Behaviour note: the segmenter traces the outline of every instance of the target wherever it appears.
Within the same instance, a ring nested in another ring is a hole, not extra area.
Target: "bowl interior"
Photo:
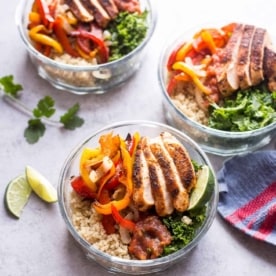
[[[94,260],[107,269],[111,271],[133,274],[146,274],[161,271],[167,268],[185,256],[191,249],[195,247],[200,240],[208,230],[214,219],[218,198],[217,182],[207,209],[207,218],[197,233],[193,241],[184,248],[173,254],[153,260],[139,261],[141,260],[127,260],[111,256],[96,249],[83,239],[76,231],[72,223],[71,218],[70,202],[71,186],[69,181],[71,176],[78,174],[80,153],[85,146],[94,147],[98,145],[98,140],[101,135],[111,131],[124,137],[129,133],[133,133],[138,130],[142,136],[156,137],[163,131],[167,131],[174,135],[187,149],[192,159],[196,161],[200,164],[205,164],[209,166],[214,173],[213,169],[208,158],[196,143],[187,136],[177,130],[166,125],[145,121],[134,121],[130,122],[123,122],[111,125],[94,133],[74,149],[66,160],[61,172],[58,191],[59,197],[59,204],[62,216],[69,230],[74,238],[81,246],[89,258]]]
[[[18,5],[15,17],[18,30],[21,38],[29,54],[32,63],[37,67],[38,73],[41,77],[47,80],[54,86],[59,89],[66,90],[78,94],[85,94],[90,93],[101,94],[106,92],[117,86],[119,86],[126,82],[140,67],[145,48],[154,32],[156,24],[157,16],[155,9],[150,0],[140,0],[141,10],[148,10],[147,20],[148,28],[147,33],[143,41],[132,51],[120,59],[102,64],[95,64],[89,63],[82,59],[72,61],[71,58],[62,58],[62,63],[59,57],[55,60],[40,53],[34,46],[29,37],[28,32],[29,15],[34,0],[22,0]]]
[[[214,129],[192,120],[181,111],[173,102],[167,91],[167,82],[168,76],[167,63],[172,52],[185,41],[189,41],[193,35],[204,26],[198,26],[178,34],[169,40],[163,48],[161,52],[158,67],[158,79],[163,99],[163,106],[167,123],[180,130],[186,133],[199,144],[204,151],[214,154],[224,156],[229,156],[242,153],[249,152],[256,150],[268,144],[275,137],[276,131],[276,122],[256,130],[240,132],[233,132]],[[223,24],[214,23],[216,24],[205,25],[212,27],[223,26]]]

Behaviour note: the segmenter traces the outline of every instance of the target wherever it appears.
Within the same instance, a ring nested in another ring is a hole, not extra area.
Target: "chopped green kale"
[[[210,115],[208,125],[212,128],[228,131],[238,131],[238,132],[254,130],[263,127],[272,123],[276,121],[276,92],[270,92],[267,88],[265,84],[261,84],[261,85],[247,89],[243,91],[238,91],[234,97],[229,97],[225,99],[222,107],[216,104],[212,104],[210,108]]]
[[[107,28],[111,35],[109,43],[111,43],[110,48],[110,54],[109,61],[116,60],[126,55],[136,48],[142,41],[145,37],[147,32],[147,19],[148,11],[144,11],[144,12],[140,14],[136,13],[120,12],[114,20],[110,22]]]
[[[199,228],[203,223],[206,217],[206,207],[201,208],[193,212],[175,213],[170,216],[166,217],[162,219],[167,228],[170,232],[173,238],[172,243],[164,248],[163,255],[164,256],[168,255],[175,252],[179,250],[191,242],[194,238]],[[187,216],[191,219],[191,223],[185,223],[183,220],[183,216]]]

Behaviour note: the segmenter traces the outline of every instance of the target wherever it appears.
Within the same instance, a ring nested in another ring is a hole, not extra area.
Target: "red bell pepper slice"
[[[79,56],[77,51],[73,48],[69,40],[66,32],[63,27],[64,22],[62,17],[57,17],[54,22],[53,27],[53,29],[57,39],[63,47],[64,50],[70,55],[74,57],[78,57]]]
[[[96,44],[99,51],[100,57],[101,58],[100,63],[104,63],[108,61],[109,55],[108,49],[103,40],[93,34],[92,33],[82,29],[78,29],[80,30],[72,31],[70,34],[77,37],[84,38],[91,40],[92,42]]]
[[[36,0],[36,2],[35,2],[37,6],[38,11],[41,17],[42,23],[43,21],[44,26],[49,27],[54,21],[54,20],[53,16],[52,16],[48,5],[45,0]]]
[[[72,178],[71,183],[72,188],[74,189],[76,193],[85,198],[94,199],[96,198],[97,194],[89,189],[89,188],[85,183],[82,177],[81,176],[77,176],[77,177]]]
[[[116,207],[112,204],[111,206],[112,214],[113,217],[116,222],[116,223],[132,232],[133,232],[135,227],[135,223],[132,221],[121,216],[120,212],[118,211]]]

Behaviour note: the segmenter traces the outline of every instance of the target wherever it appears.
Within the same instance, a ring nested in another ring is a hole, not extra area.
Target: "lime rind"
[[[210,199],[213,193],[215,183],[215,179],[213,174],[211,170],[207,165],[203,165],[201,170],[198,173],[197,181],[195,187],[192,191],[190,196],[190,200],[188,210],[192,210],[203,207]]]
[[[17,218],[20,218],[21,215],[23,210],[29,199],[31,192],[32,194],[32,189],[26,179],[24,174],[22,174],[11,180],[8,184],[5,193],[5,203],[6,207],[11,214]]]

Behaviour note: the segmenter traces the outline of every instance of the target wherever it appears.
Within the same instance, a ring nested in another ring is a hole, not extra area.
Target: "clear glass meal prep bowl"
[[[276,134],[276,122],[260,129],[251,131],[241,132],[233,132],[217,130],[198,123],[190,119],[179,110],[172,101],[168,94],[166,89],[167,85],[167,70],[166,68],[167,62],[172,51],[176,49],[177,45],[189,40],[194,34],[202,28],[210,27],[223,26],[224,24],[219,24],[215,23],[191,29],[189,31],[185,32],[170,40],[162,49],[158,66],[158,77],[163,99],[163,107],[166,119],[168,124],[182,131],[188,135],[199,144],[204,151],[217,155],[224,156],[229,156],[242,153],[254,151],[266,145],[272,141]]]
[[[28,36],[28,32],[27,28],[28,22],[28,15],[34,0],[21,0],[18,5],[16,12],[16,24],[18,28],[20,36],[23,41],[32,62],[36,67],[39,75],[51,83],[54,87],[77,94],[87,94],[91,93],[96,94],[101,94],[111,90],[111,89],[124,83],[139,69],[142,62],[146,46],[149,42],[154,32],[157,18],[156,12],[150,0],[140,0],[142,10],[147,9],[148,11],[148,31],[146,37],[139,46],[127,55],[120,59],[115,61],[99,65],[71,65],[55,61],[43,55],[35,49]]]
[[[70,194],[72,190],[70,183],[70,177],[79,174],[79,162],[81,153],[84,147],[94,147],[98,146],[99,137],[104,134],[113,131],[114,134],[118,134],[125,138],[128,133],[140,132],[141,136],[156,137],[163,131],[169,132],[177,138],[187,149],[192,159],[199,163],[208,165],[214,174],[212,166],[207,156],[195,142],[185,134],[169,126],[155,122],[145,121],[127,121],[116,123],[105,127],[95,132],[73,149],[67,158],[60,173],[58,188],[58,200],[61,214],[70,233],[83,250],[87,258],[96,262],[111,272],[118,272],[135,275],[142,274],[149,274],[165,270],[177,262],[182,260],[200,241],[204,236],[210,227],[215,217],[218,200],[218,185],[215,181],[215,188],[207,208],[207,216],[203,225],[198,231],[193,241],[184,248],[175,253],[168,256],[152,260],[147,260],[143,261],[137,260],[126,260],[116,257],[111,256],[98,250],[82,238],[76,231],[71,221],[70,198]]]

